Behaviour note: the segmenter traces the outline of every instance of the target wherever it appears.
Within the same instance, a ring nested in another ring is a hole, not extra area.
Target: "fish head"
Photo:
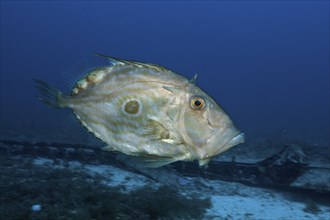
[[[200,166],[206,165],[213,157],[223,152],[240,143],[244,143],[244,136],[234,125],[232,121],[225,111],[209,96],[195,85],[191,85],[189,90],[186,94],[185,102],[182,111],[181,125],[182,137],[189,146],[193,148],[195,153],[194,157],[198,160]]]

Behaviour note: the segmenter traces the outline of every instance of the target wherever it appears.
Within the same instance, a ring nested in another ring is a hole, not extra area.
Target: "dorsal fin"
[[[162,66],[155,64],[146,63],[130,60],[125,60],[109,56],[98,53],[93,53],[97,56],[103,57],[109,59],[110,62],[115,65],[117,64],[121,65],[128,64],[126,65],[131,65],[135,66],[139,68],[147,68],[152,69],[158,72],[165,71],[165,72],[170,71],[170,70]]]
[[[94,55],[98,56],[103,57],[109,60],[111,64],[115,65],[117,64],[122,65],[127,64],[127,61],[123,60],[113,57],[112,57],[98,53],[94,53]]]
[[[190,83],[194,84],[195,86],[196,82],[196,81],[198,74],[195,74],[191,80],[190,79]]]

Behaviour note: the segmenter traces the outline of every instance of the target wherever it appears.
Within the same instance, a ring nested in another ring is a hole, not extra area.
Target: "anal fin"
[[[135,156],[133,159],[136,163],[144,167],[151,168],[156,168],[178,161],[178,158],[168,157],[163,157],[155,155],[144,155],[140,156]]]
[[[103,151],[108,151],[112,152],[113,151],[118,151],[116,149],[109,145],[106,146],[101,148]]]

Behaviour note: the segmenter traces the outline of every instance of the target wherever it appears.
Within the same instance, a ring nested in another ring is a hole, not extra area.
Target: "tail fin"
[[[63,107],[61,104],[61,100],[63,97],[62,93],[58,90],[54,88],[53,88],[45,82],[41,80],[35,79],[34,80],[35,84],[35,88],[38,90],[39,94],[38,99],[42,102],[53,108],[58,108]]]

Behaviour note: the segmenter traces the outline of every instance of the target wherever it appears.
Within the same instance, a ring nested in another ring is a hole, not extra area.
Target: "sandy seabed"
[[[182,196],[189,198],[197,198],[206,199],[211,202],[202,211],[203,214],[195,219],[256,219],[274,220],[281,219],[285,220],[294,219],[321,219],[328,220],[330,216],[330,208],[329,204],[316,202],[312,198],[308,199],[296,196],[290,193],[261,188],[251,187],[237,183],[233,183],[216,180],[209,180],[201,178],[191,177],[186,177],[163,168],[141,170],[141,175],[124,170],[117,167],[106,165],[84,164],[74,161],[53,160],[44,158],[15,158],[2,163],[2,170],[11,167],[14,162],[28,160],[30,165],[21,168],[23,173],[25,169],[30,171],[29,178],[36,178],[36,182],[42,177],[33,175],[33,169],[42,169],[47,170],[56,169],[60,169],[76,170],[90,177],[97,176],[96,180],[109,187],[115,187],[119,190],[127,193],[145,187],[158,188],[165,185],[178,191],[175,191]],[[45,204],[41,201],[33,201],[33,203],[25,203],[32,207],[24,207],[30,213],[26,219],[39,219],[38,215],[45,211],[42,207],[48,207],[52,204]],[[181,216],[177,218],[173,217],[166,217],[152,218],[146,213],[145,219],[191,219],[192,215],[186,218]],[[127,216],[119,215],[117,219],[134,219],[128,212]],[[24,181],[17,176],[11,181]],[[40,205],[42,209],[35,211],[32,210]],[[6,172],[6,176],[0,178],[10,178]],[[15,215],[11,217],[6,219],[15,219]],[[16,198],[18,204],[21,198]],[[63,215],[60,219],[66,219]],[[107,219],[98,217],[95,219]],[[149,175],[142,175],[147,172]],[[29,196],[33,199],[33,194]],[[58,177],[63,179],[63,176]],[[136,207],[129,207],[133,209]]]

